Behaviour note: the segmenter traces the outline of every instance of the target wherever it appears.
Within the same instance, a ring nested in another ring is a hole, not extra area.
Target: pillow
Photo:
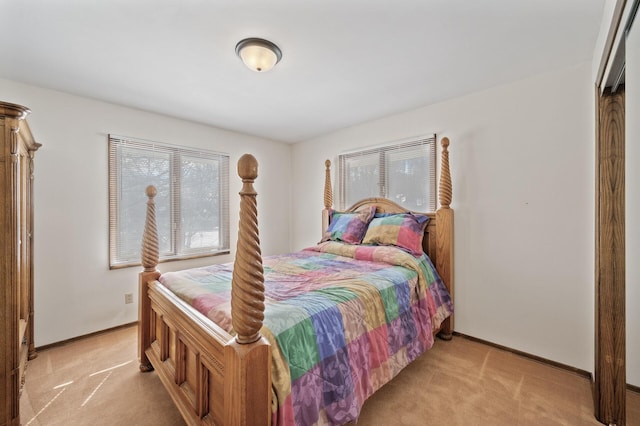
[[[423,253],[422,246],[422,241],[425,228],[430,218],[425,215],[417,215],[410,213],[402,213],[398,214],[383,214],[377,215],[371,221],[361,244],[388,245],[392,245],[407,250],[415,256],[419,256]]]
[[[330,211],[330,224],[323,237],[322,241],[340,241],[352,244],[360,244],[367,229],[368,224],[375,214],[375,205],[371,207],[359,210],[355,212],[342,212]]]

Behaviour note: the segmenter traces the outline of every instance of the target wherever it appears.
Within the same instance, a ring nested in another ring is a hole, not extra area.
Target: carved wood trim
[[[257,160],[251,154],[244,154],[238,162],[238,173],[243,182],[243,187],[240,193],[241,198],[240,207],[240,217],[237,247],[232,278],[231,311],[233,328],[237,334],[236,339],[239,343],[244,344],[255,342],[261,337],[260,332],[264,317],[264,277],[258,231],[256,193],[253,183],[257,176],[258,168]]]
[[[442,208],[449,208],[452,198],[452,185],[450,173],[448,147],[450,143],[449,138],[445,137],[441,139],[442,150],[441,157],[441,173],[439,185],[439,201]]]
[[[454,299],[454,211],[450,207],[452,200],[452,183],[449,162],[449,153],[448,149],[450,142],[447,137],[442,137],[441,142],[442,149],[441,156],[441,172],[439,186],[439,197],[440,207],[436,213],[437,222],[436,233],[437,234],[435,266],[451,296],[452,300]],[[440,336],[447,340],[451,339],[454,328],[454,317],[452,315],[443,322]]]
[[[144,267],[144,271],[149,272],[155,271],[158,263],[159,251],[155,210],[155,204],[154,199],[157,194],[157,189],[151,185],[146,188],[146,194],[148,198],[147,207],[146,219],[142,243],[142,266]]]
[[[330,171],[331,162],[328,158],[325,162],[325,172],[324,195],[324,209],[330,209],[333,204],[333,198],[331,182],[331,169]]]
[[[325,171],[324,194],[324,208],[322,212],[322,221],[321,240],[324,236],[324,234],[329,225],[329,214],[333,204],[333,197],[331,181],[331,162],[328,158],[325,162]]]
[[[140,362],[139,368],[143,372],[153,371],[153,366],[147,354],[152,350],[147,350],[152,345],[152,336],[156,335],[156,326],[155,315],[153,311],[149,294],[149,283],[158,279],[160,275],[156,270],[159,254],[154,198],[157,194],[156,188],[150,185],[146,189],[146,194],[148,198],[147,205],[146,218],[142,241],[141,256],[141,260],[144,270],[139,275],[139,303],[138,354]]]
[[[0,102],[0,116],[3,116],[16,119],[21,120],[27,117],[31,113],[30,109],[21,105],[4,102]]]

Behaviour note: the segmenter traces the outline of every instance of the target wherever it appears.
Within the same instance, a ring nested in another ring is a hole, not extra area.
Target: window
[[[382,197],[390,199],[409,210],[418,211],[434,211],[436,206],[435,151],[436,135],[428,137],[391,145],[342,154],[338,156],[339,208],[345,208],[364,198],[373,197]]]
[[[110,268],[140,265],[141,244],[146,214],[146,197],[145,190],[148,185],[155,185],[159,193],[155,198],[160,260],[170,260],[229,253],[229,223],[228,202],[229,156],[225,154],[146,141],[125,137],[109,135],[109,198]]]

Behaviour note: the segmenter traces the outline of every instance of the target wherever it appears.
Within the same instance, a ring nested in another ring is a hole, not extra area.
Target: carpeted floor
[[[570,372],[552,367],[460,337],[455,337],[451,342],[437,341],[433,349],[410,365],[366,402],[357,426],[396,425],[599,425],[594,416],[589,380]],[[132,326],[92,336],[39,352],[39,356],[29,363],[21,403],[21,425],[131,425],[178,426],[185,425],[155,373],[139,373],[136,351],[137,328]],[[627,392],[627,426],[640,425],[640,394]]]

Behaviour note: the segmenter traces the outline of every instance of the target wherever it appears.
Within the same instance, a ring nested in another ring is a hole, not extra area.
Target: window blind
[[[159,193],[155,198],[160,260],[181,259],[229,252],[229,221],[228,202],[229,158],[227,154],[166,144],[109,134],[109,248],[111,268],[140,264],[141,241],[144,227],[147,198],[144,191],[148,185],[155,185]]]
[[[436,205],[435,134],[429,137],[417,138],[409,141],[361,150],[342,154],[338,156],[338,192],[339,208],[343,209],[364,198],[371,197],[382,197],[390,199],[409,210],[418,211],[435,211]]]

